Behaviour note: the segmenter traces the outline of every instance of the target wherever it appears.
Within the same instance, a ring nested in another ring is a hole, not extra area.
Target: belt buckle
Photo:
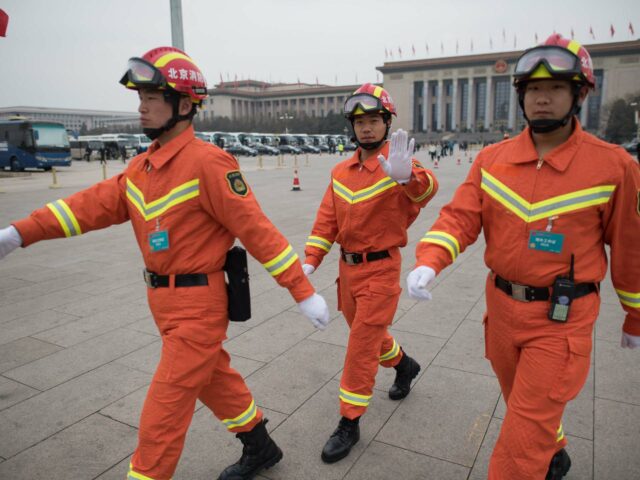
[[[511,283],[511,288],[512,292],[511,296],[516,300],[522,302],[530,302],[526,295],[527,286],[514,283]]]
[[[358,264],[357,259],[357,254],[344,252],[344,254],[343,252],[345,262],[349,265],[356,265]]]
[[[146,284],[149,288],[155,289],[157,286],[155,282],[155,274],[154,274],[146,269],[144,269],[143,272],[143,277]]]

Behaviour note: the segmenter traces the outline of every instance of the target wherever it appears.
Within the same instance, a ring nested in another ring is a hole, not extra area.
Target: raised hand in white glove
[[[15,227],[12,225],[0,230],[0,260],[14,250],[22,245],[22,239],[19,233]]]
[[[407,285],[409,297],[415,300],[431,300],[432,296],[426,287],[435,279],[436,275],[435,271],[431,268],[426,266],[417,266],[407,277]]]
[[[304,263],[302,266],[302,268],[305,275],[308,276],[315,272],[315,268],[313,265]]]
[[[405,183],[410,180],[412,171],[412,157],[415,142],[413,138],[407,143],[408,134],[404,130],[400,129],[391,135],[389,152],[387,160],[383,155],[378,155],[378,160],[385,173],[395,181],[401,183]]]
[[[301,302],[297,304],[304,316],[305,315],[316,328],[323,330],[327,325],[330,319],[328,307],[326,301],[321,295],[314,293],[314,294]]]
[[[628,334],[624,332],[622,333],[621,346],[623,348],[628,348],[632,349],[640,347],[640,336],[636,336]]]

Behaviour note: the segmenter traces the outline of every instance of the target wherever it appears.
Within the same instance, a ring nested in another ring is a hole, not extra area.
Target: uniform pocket
[[[567,352],[565,364],[560,366],[558,376],[548,396],[553,400],[564,403],[573,399],[577,396],[584,385],[590,368],[590,358],[592,347],[592,340],[590,336],[583,336],[579,337],[567,337]]]
[[[399,284],[395,283],[385,283],[377,281],[371,281],[368,286],[366,294],[363,300],[367,303],[366,314],[363,319],[363,322],[370,325],[386,326],[391,324],[396,310],[400,294],[402,290]]]

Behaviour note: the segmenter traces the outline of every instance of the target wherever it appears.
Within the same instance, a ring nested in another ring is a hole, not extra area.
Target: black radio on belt
[[[570,306],[576,294],[576,286],[574,282],[574,255],[571,256],[569,276],[558,276],[555,280],[552,288],[550,309],[548,315],[548,319],[559,322],[566,322],[569,315]]]
[[[227,279],[228,307],[228,316],[231,321],[245,321],[251,318],[251,306],[247,257],[246,250],[236,245],[227,252],[225,263],[223,268],[226,273]]]

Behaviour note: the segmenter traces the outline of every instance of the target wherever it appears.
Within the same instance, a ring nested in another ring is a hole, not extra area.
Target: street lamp
[[[284,121],[285,127],[285,134],[288,134],[287,121],[289,120],[293,120],[295,117],[287,112],[286,112],[280,116],[279,119]]]

